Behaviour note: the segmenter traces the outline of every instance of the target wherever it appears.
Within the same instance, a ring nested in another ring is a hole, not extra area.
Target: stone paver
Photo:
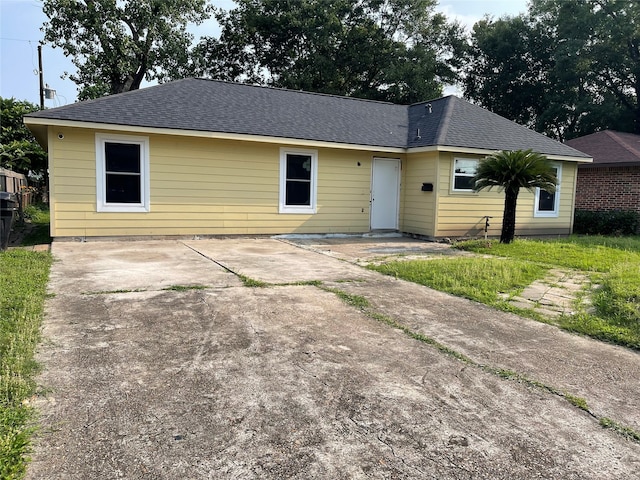
[[[546,278],[534,282],[530,285],[518,296],[511,299],[512,304],[520,308],[531,309],[544,315],[555,317],[564,314],[572,314],[575,310],[575,302],[579,293],[584,287],[584,285],[589,285],[589,279],[583,274],[573,271],[569,271],[556,269],[552,269]]]

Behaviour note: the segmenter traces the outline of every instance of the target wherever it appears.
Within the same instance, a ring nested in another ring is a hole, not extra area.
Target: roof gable
[[[27,119],[36,118],[77,122],[190,131],[242,134],[387,148],[435,147],[440,146],[478,149],[488,151],[526,149],[530,148],[543,154],[582,158],[589,156],[454,96],[449,96],[409,106],[345,97],[201,79],[189,78],[125,93],[28,114]]]
[[[606,165],[616,165],[620,166],[629,165],[640,165],[640,135],[629,133],[619,132],[608,130],[604,130],[599,132],[569,140],[564,143],[585,152],[593,157],[593,166]]]

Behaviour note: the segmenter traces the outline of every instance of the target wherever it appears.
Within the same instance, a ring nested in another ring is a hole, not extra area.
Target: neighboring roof
[[[443,146],[481,149],[490,151],[524,149],[530,148],[540,153],[589,160],[587,155],[454,96],[450,96],[409,106],[322,94],[210,80],[189,78],[121,94],[35,112],[26,116],[25,121],[29,124],[29,118],[138,127],[253,135],[377,147],[400,148]]]
[[[632,166],[636,165],[640,166],[640,135],[629,133],[619,132],[608,130],[598,132],[564,142],[568,145],[585,152],[593,157],[593,163],[588,167],[621,166]]]

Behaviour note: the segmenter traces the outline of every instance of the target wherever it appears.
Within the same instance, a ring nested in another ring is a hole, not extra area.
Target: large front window
[[[148,139],[143,137],[115,136],[96,134],[97,210],[101,212],[149,212],[148,144]]]
[[[561,164],[557,164],[553,166],[553,168],[557,178],[557,182],[556,191],[553,193],[548,192],[539,188],[536,188],[534,217],[558,217],[559,211],[560,190],[561,170]]]
[[[316,209],[316,188],[317,166],[317,152],[313,151],[293,149],[281,149],[280,158],[280,196],[279,209],[280,213],[315,213]]]

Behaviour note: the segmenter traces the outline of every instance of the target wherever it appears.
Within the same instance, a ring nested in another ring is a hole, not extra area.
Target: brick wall
[[[578,170],[576,190],[576,209],[581,210],[601,211],[616,210],[634,210],[640,212],[640,165],[631,167],[618,167],[582,168]]]

